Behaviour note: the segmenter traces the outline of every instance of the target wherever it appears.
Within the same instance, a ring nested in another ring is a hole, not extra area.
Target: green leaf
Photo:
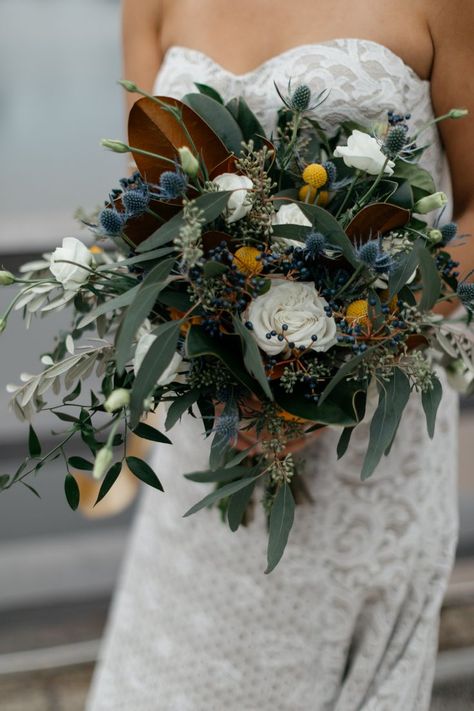
[[[244,363],[249,373],[257,380],[266,396],[273,401],[274,397],[269,385],[263,364],[262,357],[259,349],[251,333],[237,316],[233,316],[233,324],[235,332],[241,337],[242,343]]]
[[[322,232],[327,238],[330,243],[339,248],[344,256],[351,265],[357,268],[359,261],[354,248],[350,240],[335,217],[330,214],[327,210],[318,206],[297,201],[294,204],[298,205],[305,215],[311,222],[313,226]]]
[[[29,427],[29,431],[28,446],[30,457],[35,458],[41,456],[41,445],[37,435],[31,424]]]
[[[319,407],[323,404],[326,399],[338,384],[355,371],[358,366],[370,352],[374,350],[375,347],[366,349],[368,350],[351,358],[339,368],[336,374],[324,389],[319,399]]]
[[[414,198],[413,191],[408,181],[404,180],[405,181],[401,182],[397,189],[390,197],[388,201],[391,204],[401,207],[405,209],[412,210],[414,205]]]
[[[229,436],[224,433],[216,432],[212,441],[210,450],[209,461],[210,468],[213,470],[217,470],[224,466],[227,458],[232,446]]]
[[[181,228],[185,223],[183,211],[180,211],[153,233],[143,242],[137,248],[137,252],[141,253],[161,246],[171,241],[178,235]],[[224,210],[233,191],[221,191],[207,193],[201,195],[192,201],[192,204],[203,211],[206,223],[213,222]]]
[[[229,496],[249,486],[253,486],[255,483],[255,477],[249,477],[247,478],[238,480],[225,485],[210,493],[190,508],[183,516],[184,517],[191,515],[204,508],[227,496]]]
[[[227,510],[227,517],[230,529],[234,532],[238,529],[241,524],[249,502],[252,496],[255,485],[250,486],[235,493],[230,497]]]
[[[166,444],[172,444],[171,440],[155,428],[145,423],[139,423],[132,432],[140,438],[155,442]]]
[[[91,323],[96,321],[101,315],[106,314],[112,311],[126,307],[133,301],[140,287],[140,284],[117,296],[106,301],[98,307],[90,312],[81,320],[77,326],[78,329],[82,329]]]
[[[39,493],[35,488],[24,481],[22,479],[21,484],[25,487],[38,498],[41,499],[41,497]]]
[[[0,475],[0,491],[4,489],[6,487],[10,480],[10,476],[8,475]]]
[[[435,430],[436,419],[439,406],[441,402],[443,391],[440,380],[435,376],[432,377],[432,389],[422,392],[422,403],[426,418],[428,434],[431,439],[433,438]]]
[[[371,476],[386,450],[391,444],[397,430],[403,412],[410,396],[410,383],[406,375],[400,368],[396,367],[388,380],[378,380],[379,402],[376,410],[373,416],[370,428],[370,439],[362,470],[361,477],[363,481]]]
[[[139,458],[131,456],[127,456],[126,459],[127,464],[131,472],[139,479],[150,486],[161,491],[164,491],[163,487],[161,483],[153,470],[146,462]]]
[[[122,373],[130,355],[131,345],[137,331],[153,309],[160,291],[165,287],[167,279],[175,262],[175,259],[167,259],[154,267],[147,275],[140,287],[133,301],[125,312],[119,327],[115,342],[115,359],[118,372]]]
[[[251,110],[245,100],[241,97],[230,100],[226,107],[237,122],[242,132],[245,142],[253,138],[255,148],[259,149],[263,143],[260,139],[265,136],[265,131],[255,115]]]
[[[269,531],[269,535],[267,553],[267,567],[265,571],[266,574],[270,573],[276,566],[280,560],[286,547],[290,531],[292,527],[294,519],[295,503],[290,486],[285,482],[278,490],[270,512]]]
[[[300,388],[294,390],[293,394],[279,392],[276,399],[278,403],[282,408],[299,417],[325,425],[354,426],[363,418],[365,410],[366,393],[364,388],[355,381],[339,383],[321,403],[321,399],[317,404],[307,400]]]
[[[166,432],[172,429],[185,412],[198,400],[201,394],[200,390],[194,389],[196,390],[191,390],[178,397],[173,401],[168,410],[165,425]]]
[[[368,313],[370,321],[374,330],[379,330],[384,323],[386,321],[382,312],[382,306],[380,298],[376,290],[374,289],[369,289],[368,296]]]
[[[193,472],[184,475],[184,477],[192,481],[200,483],[226,483],[234,480],[238,478],[241,479],[244,474],[249,474],[251,470],[245,466],[235,466],[230,468],[224,468],[216,470],[209,470]]]
[[[398,258],[397,263],[389,278],[389,299],[398,293],[407,283],[407,282],[415,270],[418,266],[420,258],[420,251],[422,248],[421,240],[417,240],[414,244],[412,250],[408,253],[402,255]]]
[[[345,427],[342,432],[337,445],[337,456],[338,460],[342,458],[346,452],[350,443],[351,438],[353,432],[355,428],[353,427]]]
[[[223,105],[224,102],[220,94],[213,88],[205,84],[197,82],[194,82],[195,86],[196,86],[200,93],[206,95]]]
[[[203,273],[204,277],[209,278],[220,276],[229,271],[229,267],[219,262],[209,261],[204,264],[203,269]]]
[[[393,177],[402,178],[408,181],[411,186],[423,190],[427,194],[432,194],[437,190],[432,176],[429,172],[418,165],[406,163],[406,162],[399,160],[396,164]]]
[[[122,462],[117,462],[109,469],[105,477],[102,482],[97,499],[94,505],[95,506],[103,499],[112,487],[121,472],[122,466]]]
[[[208,335],[202,327],[198,326],[191,326],[188,333],[186,343],[186,353],[189,358],[193,358],[205,356],[212,356],[218,358],[240,383],[253,393],[256,389],[256,383],[241,366],[242,357],[239,345],[241,340],[234,337],[223,337],[218,339],[214,339]]]
[[[76,510],[79,504],[80,498],[80,491],[77,483],[75,479],[72,475],[68,473],[65,479],[65,483],[64,485],[66,498],[68,503],[72,510]]]
[[[78,398],[81,393],[81,381],[78,381],[77,385],[74,390],[67,395],[63,398],[63,404],[65,404],[69,402],[72,402]]]
[[[93,471],[93,464],[81,457],[77,456],[73,456],[68,459],[69,466],[75,469],[83,471]]]
[[[130,404],[132,429],[137,426],[144,407],[144,401],[153,391],[158,380],[170,363],[175,353],[180,333],[181,320],[164,323],[152,332],[157,337],[149,349],[136,376],[132,390]]]
[[[419,266],[421,274],[423,289],[422,297],[419,305],[421,310],[431,310],[436,303],[440,296],[441,288],[442,285],[440,276],[433,257],[429,251],[425,248],[419,249]]]
[[[203,119],[222,141],[229,151],[239,155],[241,151],[241,143],[243,139],[242,131],[232,115],[226,108],[217,101],[207,95],[200,93],[189,93],[183,97],[182,101],[189,106]]]

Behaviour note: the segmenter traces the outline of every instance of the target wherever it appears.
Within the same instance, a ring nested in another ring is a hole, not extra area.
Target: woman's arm
[[[122,29],[124,78],[134,82],[145,90],[151,92],[162,59],[161,30],[164,0],[122,0]],[[126,93],[128,111],[139,96],[137,95]]]
[[[459,234],[473,235],[466,238],[465,243],[450,250],[455,260],[460,262],[459,272],[462,278],[474,268],[474,41],[474,5],[471,0],[450,0],[450,2],[430,0],[430,9],[429,26],[433,40],[434,50],[434,60],[431,79],[432,100],[436,115],[441,115],[453,108],[467,108],[470,112],[468,117],[458,120],[446,120],[439,125],[442,138],[450,165],[453,186],[454,208],[454,219],[459,225]],[[445,314],[453,310],[453,304],[443,304]]]

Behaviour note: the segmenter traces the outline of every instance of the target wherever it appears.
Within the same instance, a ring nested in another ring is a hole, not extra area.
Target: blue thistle
[[[474,311],[474,283],[467,283],[465,280],[458,285],[457,290],[457,294],[462,304],[470,311]]]
[[[325,236],[321,233],[311,231],[306,238],[304,250],[306,251],[305,257],[313,260],[318,258],[324,251],[327,246],[327,241]]]
[[[395,158],[403,149],[406,143],[407,137],[407,128],[406,124],[397,124],[391,128],[388,132],[383,146],[385,154],[391,158]]]
[[[330,185],[336,182],[337,178],[337,169],[335,164],[331,161],[327,161],[323,163],[323,164],[328,176],[328,181],[329,185]]]
[[[443,238],[443,244],[446,244],[456,237],[457,233],[457,223],[451,222],[444,225],[440,228]]]
[[[128,190],[122,194],[122,203],[128,215],[133,216],[142,213],[147,209],[149,202],[149,195],[146,190],[134,189],[132,190]]]
[[[237,436],[238,432],[237,426],[238,424],[238,418],[237,413],[233,412],[228,414],[222,414],[216,421],[213,431],[218,435],[229,439],[233,439]]]
[[[187,187],[187,180],[185,175],[181,171],[177,170],[175,171],[166,171],[161,174],[159,184],[159,197],[164,200],[170,200],[175,199],[185,194]]]
[[[381,244],[381,240],[370,240],[357,249],[358,258],[379,274],[387,273],[391,271],[393,267],[393,259],[390,254],[384,251]]]
[[[310,88],[306,85],[299,85],[295,90],[291,98],[291,107],[295,110],[301,112],[305,111],[308,107],[311,99],[311,92]]]
[[[112,208],[105,208],[100,213],[98,218],[100,230],[102,233],[108,236],[118,236],[122,231],[126,220],[125,215]]]

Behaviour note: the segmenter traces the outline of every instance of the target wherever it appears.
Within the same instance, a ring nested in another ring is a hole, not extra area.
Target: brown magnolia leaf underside
[[[169,97],[155,97],[165,104],[179,109],[186,131],[175,116],[150,98],[144,97],[136,102],[132,108],[129,118],[129,143],[131,147],[161,155],[170,160],[176,160],[178,147],[187,146],[198,151],[210,173],[218,165],[230,158],[229,152],[220,139],[201,117],[189,107],[177,99]],[[141,174],[148,182],[157,183],[162,171],[172,169],[171,163],[138,153],[132,150],[133,157]]]
[[[394,229],[398,229],[406,225],[410,219],[411,214],[410,211],[400,207],[386,203],[374,203],[363,208],[353,219],[346,228],[346,235],[354,242],[360,243],[387,233]]]

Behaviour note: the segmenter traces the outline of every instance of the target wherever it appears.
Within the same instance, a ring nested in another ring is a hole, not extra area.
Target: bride
[[[368,482],[359,481],[360,462],[367,444],[367,426],[362,422],[347,454],[339,463],[334,454],[338,433],[330,430],[303,443],[297,455],[306,463],[306,482],[314,501],[301,505],[283,562],[269,577],[262,574],[265,547],[264,522],[258,518],[236,535],[221,524],[214,510],[183,519],[182,515],[204,492],[182,477],[184,472],[206,467],[207,449],[197,420],[187,417],[171,432],[175,447],[158,446],[152,457],[167,494],[148,489],[143,495],[88,706],[89,711],[425,711],[429,708],[436,654],[439,611],[454,558],[457,536],[457,398],[446,388],[434,440],[428,439],[418,398],[412,397],[391,452]],[[179,97],[194,89],[194,81],[212,85],[226,100],[242,94],[270,134],[279,100],[273,82],[284,88],[289,80],[309,85],[315,95],[329,87],[329,98],[317,109],[319,122],[352,120],[369,126],[386,118],[387,110],[412,113],[411,126],[418,127],[455,106],[474,105],[472,26],[474,9],[466,0],[430,0],[302,2],[295,4],[281,0],[174,0],[124,0],[125,76],[152,92]],[[474,125],[472,117],[463,122],[443,123],[441,136],[434,126],[425,134],[431,145],[423,160],[443,190],[454,196],[452,208],[462,234],[471,232],[474,222]],[[474,252],[468,243],[455,249],[463,274],[474,268]]]

